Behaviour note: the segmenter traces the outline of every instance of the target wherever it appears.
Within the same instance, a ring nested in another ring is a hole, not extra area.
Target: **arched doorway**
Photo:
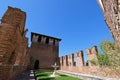
[[[34,64],[34,69],[39,69],[39,60],[36,60]]]

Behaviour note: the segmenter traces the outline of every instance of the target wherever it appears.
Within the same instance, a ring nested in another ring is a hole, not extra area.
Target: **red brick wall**
[[[30,57],[31,63],[31,67],[34,68],[35,62],[37,59],[39,62],[39,68],[42,69],[51,69],[52,68],[53,70],[52,65],[54,65],[56,61],[58,65],[59,64],[58,60],[59,61],[58,55],[59,57],[59,42],[61,39],[56,38],[49,36],[41,34],[31,32],[31,39],[32,43],[30,49],[30,55],[31,59]]]
[[[30,63],[34,65],[35,61],[35,60],[39,60],[39,68],[45,68],[43,69],[47,68],[51,68],[52,66],[52,64],[53,66],[58,57],[58,46],[45,44],[36,43],[32,43],[31,46],[30,50],[30,54],[34,61],[32,62],[34,63]]]
[[[76,53],[76,66],[79,72],[82,72],[82,69],[84,65],[84,62],[83,51],[79,51],[81,52]]]
[[[88,66],[84,65],[84,61],[83,52],[82,51],[75,53],[76,57],[76,65],[77,66],[73,65],[74,59],[74,57],[75,59],[74,54],[67,55],[60,57],[60,70],[62,70],[74,72],[78,73],[89,74],[98,76],[102,76],[107,77],[105,76],[109,77],[113,77],[116,78],[120,76],[114,72],[114,70],[109,69],[111,68],[102,68],[98,66],[100,65],[93,65],[91,62],[92,58],[93,59],[99,60],[97,59],[98,51],[96,46],[94,46],[90,49],[86,49],[86,51],[88,58]]]
[[[105,17],[105,21],[114,39],[119,41],[120,39],[120,24],[119,26],[120,22],[120,15],[119,15],[120,13],[119,2],[120,4],[119,0],[101,0],[103,4],[103,12]]]
[[[0,80],[14,80],[15,78],[16,77],[23,71],[27,68],[29,62],[28,45],[28,40],[25,36],[26,34],[26,30],[24,29],[25,19],[26,19],[25,16],[26,15],[25,12],[21,11],[20,9],[9,7],[5,14],[4,15],[2,19],[2,24],[0,24]]]

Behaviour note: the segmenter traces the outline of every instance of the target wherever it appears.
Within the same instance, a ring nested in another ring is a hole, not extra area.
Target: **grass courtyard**
[[[83,79],[76,78],[69,76],[61,74],[60,75],[59,73],[60,77],[48,77],[53,73],[51,72],[35,72],[35,76],[37,77],[37,80],[81,80]]]

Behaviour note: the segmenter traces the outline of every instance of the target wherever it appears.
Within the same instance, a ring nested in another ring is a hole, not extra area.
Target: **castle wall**
[[[72,66],[67,65],[69,66],[67,66],[63,64],[68,64],[67,61],[63,61],[61,57],[60,60],[60,69],[62,70],[76,72],[80,73],[89,74],[100,76],[109,77],[113,77],[115,78],[120,77],[119,74],[118,74],[113,70],[108,67],[103,67],[105,68],[98,66],[100,65],[95,65],[91,63],[93,62],[91,62],[93,59],[97,61],[98,60],[97,55],[98,55],[98,51],[96,46],[94,46],[90,49],[87,48],[86,51],[88,57],[88,61],[87,61],[86,65],[83,65],[83,58],[81,54],[82,52],[75,53],[76,55],[76,67],[72,65]],[[105,17],[105,21],[115,41],[115,47],[116,47],[120,46],[120,0],[98,0],[99,5],[100,5]],[[71,58],[71,62],[73,59],[74,58]],[[77,70],[79,71],[76,71]]]
[[[84,65],[84,59],[83,54],[84,56],[83,51],[79,51],[81,52],[76,53],[76,67],[80,73],[81,72],[84,71],[82,69]]]
[[[88,58],[88,64],[90,68],[92,66],[91,61],[92,59],[93,61],[93,59],[97,61],[98,60],[97,57],[98,53],[97,48],[98,47],[94,46],[90,49],[86,49],[86,51]]]
[[[30,50],[30,54],[31,56],[34,60],[33,65],[35,61],[35,60],[39,60],[39,64],[40,62],[39,67],[40,68],[51,68],[52,64],[53,66],[55,62],[58,57],[58,55],[57,51],[58,53],[57,46],[46,45],[44,44],[32,43]],[[56,51],[53,50],[57,49],[56,50]]]
[[[86,52],[88,59],[88,61],[86,62],[84,62],[84,58],[83,51],[80,51],[76,53],[67,55],[60,57],[60,70],[68,71],[73,72],[85,74],[96,75],[97,76],[112,77],[116,78],[119,77],[114,71],[107,67],[103,68],[100,67],[98,63],[98,65],[95,65],[90,61],[95,60],[97,61],[98,60],[97,56],[98,54],[98,50],[96,46],[94,46],[90,49],[88,49],[87,47]],[[76,65],[74,65],[74,61],[75,63],[74,58],[76,57]],[[110,73],[109,75],[107,74]],[[75,54],[76,56],[74,56]]]
[[[54,66],[55,62],[59,63],[58,62],[59,57],[58,59],[59,49],[59,40],[52,37],[47,36],[35,33],[31,33],[32,41],[32,43],[30,49],[30,55],[33,61],[32,60],[31,67],[34,68],[35,62],[37,59],[39,62],[39,68],[42,69],[53,69],[52,66],[53,64]]]
[[[25,37],[26,33],[27,30],[24,29],[25,21],[25,12],[21,11],[21,10],[16,8],[8,7],[8,9],[2,18],[0,26],[0,80],[13,80],[23,71],[27,68],[29,62],[28,45],[28,39]]]
[[[103,6],[102,9],[103,12],[105,17],[105,21],[112,35],[115,40],[120,41],[120,0],[104,0],[98,0],[98,4],[99,2],[100,6]],[[100,1],[101,1],[101,5],[100,2]]]

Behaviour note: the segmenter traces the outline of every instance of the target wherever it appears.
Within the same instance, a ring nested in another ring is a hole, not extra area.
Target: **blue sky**
[[[3,15],[7,9],[8,6],[16,7],[26,12],[27,16],[26,22],[26,26],[24,27],[28,28],[28,31],[27,36],[29,39],[29,46],[30,44],[30,33],[33,32],[39,33],[42,34],[59,38],[63,39],[62,40],[60,43],[59,54],[61,56],[68,54],[75,53],[81,50],[84,50],[85,60],[87,59],[85,51],[86,48],[90,48],[95,45],[99,46],[98,45],[99,43],[105,39],[109,39],[112,40],[112,37],[105,23],[103,14],[99,6],[98,5],[96,0],[0,0],[0,17],[1,19]]]

